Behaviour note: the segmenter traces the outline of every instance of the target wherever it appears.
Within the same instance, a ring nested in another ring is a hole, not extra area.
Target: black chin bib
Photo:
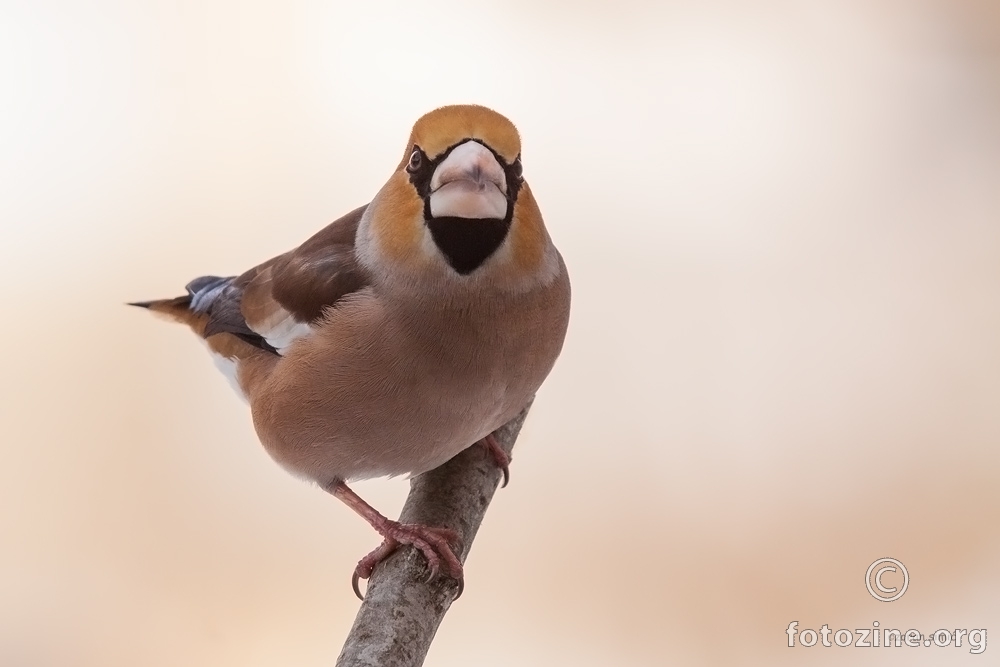
[[[454,270],[461,275],[466,275],[477,269],[502,243],[510,228],[510,219],[479,218],[439,217],[429,219],[426,223],[436,244]]]

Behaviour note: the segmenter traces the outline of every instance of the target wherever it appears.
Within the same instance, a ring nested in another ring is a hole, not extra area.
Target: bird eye
[[[522,180],[523,169],[521,159],[519,155],[511,165],[511,171],[516,180]]]
[[[415,148],[410,157],[406,168],[409,173],[414,173],[421,167],[423,159],[422,153],[419,148]]]

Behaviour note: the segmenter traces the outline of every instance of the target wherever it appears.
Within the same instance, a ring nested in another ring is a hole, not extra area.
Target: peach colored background
[[[512,485],[498,495],[469,561],[467,593],[448,616],[429,655],[429,665],[995,665],[1000,629],[1000,14],[993,0],[907,2],[354,2],[4,2],[0,11],[0,272],[3,288],[0,502],[0,664],[9,667],[332,665],[357,608],[348,581],[355,560],[376,544],[376,536],[343,506],[271,464],[255,440],[247,413],[190,333],[120,305],[127,300],[176,295],[194,275],[234,273],[289,247],[373,194],[397,163],[412,120],[436,105],[475,100],[507,113],[523,130],[526,173],[573,275],[575,311],[564,355],[540,396],[515,456]],[[980,657],[956,648],[786,648],[784,629],[794,619],[804,627],[988,628],[994,641]],[[879,604],[864,589],[865,568],[882,555],[899,558],[910,568],[910,589],[899,602]],[[406,483],[371,481],[358,488],[387,513],[398,513]]]

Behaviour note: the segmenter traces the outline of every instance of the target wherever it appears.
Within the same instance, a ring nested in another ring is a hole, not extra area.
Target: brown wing
[[[366,207],[363,206],[336,220],[297,248],[274,258],[233,279],[214,279],[226,281],[222,286],[206,278],[195,281],[188,288],[197,304],[200,291],[214,290],[208,310],[209,320],[204,333],[205,337],[218,333],[231,333],[256,346],[279,353],[296,339],[309,333],[311,324],[323,315],[324,310],[345,296],[365,287],[367,280],[355,257],[354,242],[359,222]]]

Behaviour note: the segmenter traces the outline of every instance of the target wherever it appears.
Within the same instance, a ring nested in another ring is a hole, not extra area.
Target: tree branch
[[[364,600],[336,664],[340,667],[419,667],[423,662],[434,636],[458,589],[457,582],[444,575],[427,584],[428,569],[423,554],[406,545],[377,567],[369,580]],[[459,532],[463,542],[462,552],[455,555],[464,563],[502,474],[484,448],[473,445],[440,467],[412,479],[410,492],[399,518],[401,522],[447,527]],[[510,454],[530,407],[530,403],[521,413],[496,432],[497,441],[506,453]]]

